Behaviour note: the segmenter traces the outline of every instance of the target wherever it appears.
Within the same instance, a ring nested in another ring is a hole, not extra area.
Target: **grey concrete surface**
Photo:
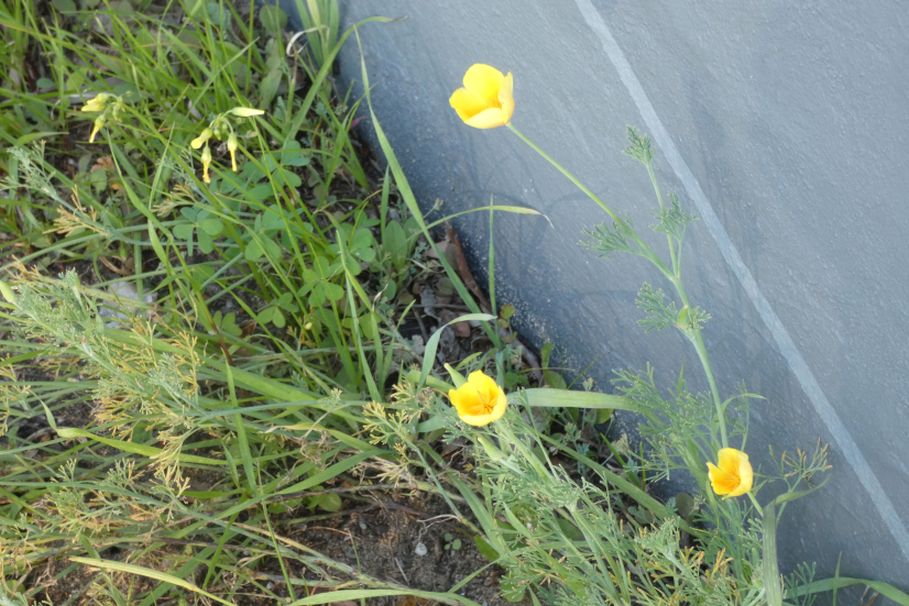
[[[561,363],[591,374],[606,389],[613,368],[642,368],[648,360],[670,382],[682,363],[697,386],[697,361],[677,334],[644,335],[633,302],[642,280],[660,281],[653,271],[632,257],[597,258],[578,246],[582,230],[603,219],[598,210],[506,130],[479,131],[463,126],[446,102],[468,65],[481,61],[514,72],[517,109],[512,121],[639,226],[651,225],[654,204],[645,172],[623,154],[626,125],[636,125],[655,138],[659,176],[700,219],[690,230],[685,268],[693,300],[714,314],[704,331],[723,391],[730,394],[742,382],[768,399],[754,406],[749,450],[758,463],[768,464],[767,446],[810,449],[819,438],[831,445],[832,480],[823,490],[787,509],[780,534],[784,565],[816,560],[819,573],[831,573],[841,553],[841,574],[881,578],[909,589],[909,378],[909,269],[909,170],[906,163],[909,146],[909,6],[897,1],[760,2],[589,0],[462,0],[454,3],[419,0],[342,0],[347,24],[372,14],[407,18],[400,22],[365,27],[361,32],[378,115],[426,208],[440,197],[446,213],[487,204],[491,193],[499,203],[532,205],[550,218],[499,215],[495,233],[499,298],[518,307],[517,322],[532,343],[555,342]],[[482,275],[487,239],[485,214],[457,222]],[[342,55],[341,72],[346,82],[359,80],[359,55],[354,43]]]

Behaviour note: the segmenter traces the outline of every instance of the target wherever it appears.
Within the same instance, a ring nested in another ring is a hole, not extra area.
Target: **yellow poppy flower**
[[[454,91],[449,100],[451,106],[466,124],[475,128],[486,129],[499,127],[509,123],[514,112],[513,77],[511,73],[504,74],[494,67],[484,64],[474,64],[466,72],[463,79],[464,86]]]
[[[449,390],[448,396],[460,419],[469,425],[480,427],[497,420],[503,416],[508,404],[505,393],[496,383],[493,379],[481,371],[474,371],[468,377],[466,382],[456,389]]]
[[[707,463],[709,480],[714,491],[718,496],[733,497],[744,495],[751,490],[753,483],[753,470],[748,456],[745,452],[732,448],[723,448],[718,451],[718,466],[710,462]]]

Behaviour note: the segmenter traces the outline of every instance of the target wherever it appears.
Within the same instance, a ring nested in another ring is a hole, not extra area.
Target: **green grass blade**
[[[909,606],[909,594],[889,583],[858,578],[846,577],[834,577],[810,582],[787,590],[786,597],[790,599],[816,594],[835,591],[853,586],[864,586],[895,602],[901,606]]]
[[[520,401],[531,407],[589,408],[594,409],[624,410],[634,412],[643,412],[631,400],[625,397],[606,393],[547,388],[531,388],[509,394],[509,402]]]
[[[411,596],[423,598],[437,603],[466,606],[480,606],[480,604],[474,601],[456,594],[423,591],[401,588],[399,589],[347,589],[321,593],[292,602],[289,606],[303,606],[327,604],[331,604],[347,600],[361,600],[372,598],[395,596]]]
[[[90,567],[140,576],[170,584],[203,596],[226,606],[237,606],[232,602],[225,600],[203,590],[194,584],[170,574],[141,566],[115,561],[81,557],[69,557],[70,561]]]
[[[459,296],[473,313],[482,313],[481,309],[471,294],[458,273],[451,265],[444,253],[437,248],[409,182],[374,110],[372,102],[369,80],[361,45],[360,49],[361,69],[364,91],[374,131],[378,142],[394,178],[402,199],[434,252]],[[501,340],[497,332],[487,325],[484,330],[497,348],[501,346]],[[359,35],[357,39],[359,44]]]
[[[81,438],[90,439],[97,442],[125,452],[152,458],[160,457],[164,451],[156,447],[97,435],[81,428],[59,427],[55,430],[62,439],[74,439]],[[179,453],[176,458],[182,463],[212,466],[220,466],[225,464],[224,460],[194,455]]]
[[[432,229],[448,222],[455,218],[478,212],[488,211],[489,212],[504,212],[513,214],[537,216],[546,216],[542,213],[534,208],[511,205],[501,205],[489,204],[491,205],[477,207],[453,213],[427,224],[427,229]]]
[[[459,316],[448,322],[440,327],[431,335],[426,344],[423,359],[418,385],[423,386],[434,364],[441,336],[444,330],[455,323],[469,321],[491,321],[496,319],[496,316],[484,313],[471,313]]]

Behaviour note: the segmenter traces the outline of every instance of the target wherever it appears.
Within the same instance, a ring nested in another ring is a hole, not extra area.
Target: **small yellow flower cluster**
[[[93,127],[89,139],[89,143],[93,143],[97,135],[107,122],[112,119],[116,120],[123,109],[123,102],[121,97],[108,93],[101,93],[96,95],[85,103],[81,109],[84,112],[99,112],[93,123]]]
[[[263,115],[264,111],[259,109],[244,107],[236,107],[226,112],[218,115],[190,144],[193,150],[202,149],[200,158],[203,170],[202,175],[204,183],[211,183],[209,170],[212,162],[212,155],[209,143],[209,139],[226,140],[227,149],[230,155],[232,171],[237,172],[236,153],[239,147],[239,139],[234,130],[230,117],[248,118]]]

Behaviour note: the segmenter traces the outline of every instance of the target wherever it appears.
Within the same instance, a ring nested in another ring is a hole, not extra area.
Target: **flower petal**
[[[465,392],[460,388],[458,389],[453,389],[449,390],[448,395],[449,399],[451,403],[456,409],[460,413],[461,410],[467,408],[467,404],[465,396]]]
[[[478,390],[482,394],[493,394],[500,389],[494,380],[482,371],[478,370],[470,373],[468,376],[467,382]]]
[[[747,455],[741,451],[733,448],[721,448],[718,452],[718,467],[727,472],[738,473],[740,459],[744,456],[747,461]]]
[[[108,101],[113,95],[106,93],[98,93],[96,96],[86,101],[81,109],[84,112],[98,112],[103,111]]]
[[[490,414],[490,423],[499,419],[506,413],[508,404],[507,397],[503,391],[499,390],[499,394],[496,400],[496,402]]]
[[[464,75],[463,82],[465,88],[478,95],[483,99],[487,107],[498,105],[498,94],[505,78],[503,73],[490,65],[477,63],[471,66]]]
[[[480,129],[489,129],[504,126],[507,122],[506,118],[502,110],[496,106],[492,108],[486,109],[464,121],[469,126]]]
[[[190,142],[192,149],[198,149],[202,147],[211,137],[213,133],[210,128],[205,128],[200,134]]]
[[[459,414],[459,418],[466,424],[477,427],[482,427],[492,422],[498,418],[493,416],[492,414],[481,414],[477,415],[467,414]]]
[[[103,116],[100,116],[94,120],[92,129],[89,138],[89,143],[93,143],[96,137],[100,130],[104,125],[104,121]]]
[[[751,491],[753,484],[753,469],[746,454],[742,453],[743,457],[740,459],[737,474],[739,481],[738,486],[729,493],[729,497],[739,496],[743,495]]]
[[[728,495],[730,491],[734,489],[738,482],[734,476],[710,462],[707,463],[708,471],[708,475],[712,488],[717,495],[723,496]]]
[[[498,94],[498,99],[503,115],[506,125],[510,121],[514,111],[515,104],[513,94],[513,76],[511,72],[509,72],[504,79]]]
[[[449,101],[450,105],[457,113],[460,118],[465,122],[472,117],[482,111],[487,107],[483,99],[476,94],[464,88],[458,88],[450,97]]]

